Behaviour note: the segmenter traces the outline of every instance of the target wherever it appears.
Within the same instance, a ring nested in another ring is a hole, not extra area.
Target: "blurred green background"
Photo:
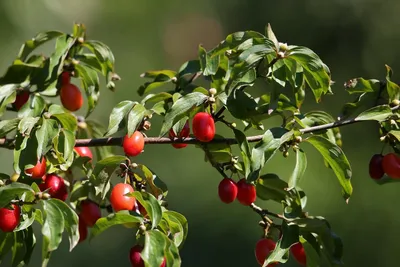
[[[324,97],[322,105],[316,105],[310,95],[302,112],[318,108],[337,114],[343,104],[351,99],[344,91],[343,84],[348,79],[361,76],[367,78],[383,78],[385,74],[384,64],[388,64],[396,71],[400,69],[398,48],[400,44],[398,14],[400,2],[393,0],[342,0],[320,1],[312,0],[250,1],[226,0],[180,1],[176,0],[162,1],[51,0],[0,1],[0,67],[4,71],[17,54],[21,44],[39,31],[50,30],[71,31],[73,21],[86,24],[89,38],[103,41],[111,47],[116,57],[116,71],[122,78],[114,94],[104,89],[98,107],[92,117],[107,125],[109,114],[114,105],[123,99],[138,100],[137,89],[143,82],[138,76],[146,70],[167,68],[176,69],[185,61],[197,57],[197,48],[200,43],[209,49],[216,45],[229,33],[241,30],[255,30],[263,32],[266,24],[270,22],[279,40],[291,44],[308,46],[319,54],[332,71],[334,96]],[[335,232],[342,237],[345,248],[344,260],[347,266],[398,266],[398,243],[400,215],[396,205],[400,184],[376,185],[368,176],[368,161],[372,154],[381,150],[375,123],[363,123],[342,128],[344,149],[353,167],[354,194],[347,206],[341,197],[340,189],[333,172],[325,168],[322,159],[311,147],[304,145],[304,149],[308,152],[308,169],[301,185],[308,195],[307,211],[311,214],[324,216],[330,221]],[[217,187],[221,177],[211,166],[203,161],[203,153],[193,147],[177,151],[168,145],[162,146],[148,145],[137,161],[149,165],[169,186],[169,207],[186,215],[189,222],[189,235],[181,254],[184,266],[192,267],[217,266],[257,266],[253,252],[254,246],[261,234],[258,216],[236,202],[228,206],[220,202],[217,195]],[[123,227],[115,227],[92,241],[81,244],[69,254],[67,240],[53,255],[49,265],[54,267],[75,266],[129,266],[128,253],[134,241],[134,232]],[[284,178],[291,174],[294,158],[284,159],[278,154],[265,168],[264,172],[275,172]],[[11,173],[12,159],[10,151],[1,150],[0,154],[3,170]],[[40,242],[36,249],[31,266],[40,266]],[[274,209],[279,213],[279,207],[270,203],[257,203],[262,206]],[[298,266],[291,259],[285,266]],[[44,52],[50,52],[49,48],[45,47]]]

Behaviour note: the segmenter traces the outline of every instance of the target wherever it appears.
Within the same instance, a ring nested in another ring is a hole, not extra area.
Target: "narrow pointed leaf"
[[[350,181],[352,174],[351,166],[347,158],[341,148],[327,139],[320,136],[315,135],[306,139],[305,141],[310,143],[320,152],[323,157],[329,164],[336,175],[341,186],[343,191],[342,194],[346,201],[347,201],[352,194],[353,189]]]

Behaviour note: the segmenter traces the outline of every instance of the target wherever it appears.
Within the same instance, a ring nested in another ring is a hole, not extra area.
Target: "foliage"
[[[276,213],[251,203],[251,208],[261,215],[264,236],[277,240],[276,247],[266,258],[263,267],[273,262],[285,263],[289,257],[290,247],[299,242],[304,246],[308,266],[342,266],[343,244],[325,218],[306,213],[306,194],[300,187],[306,168],[315,165],[308,162],[303,147],[307,142],[320,153],[327,167],[333,171],[341,187],[344,200],[348,201],[353,191],[351,182],[352,170],[343,149],[339,126],[362,121],[378,121],[383,139],[398,152],[399,131],[397,125],[400,87],[391,81],[392,71],[388,65],[385,81],[357,78],[348,81],[345,86],[348,93],[357,95],[355,101],[344,105],[338,121],[322,110],[303,112],[301,108],[305,98],[308,94],[317,102],[333,93],[330,69],[311,49],[279,42],[268,24],[265,35],[252,31],[237,32],[230,35],[212,50],[207,51],[200,45],[198,49],[198,58],[184,63],[178,70],[161,70],[145,72],[140,76],[148,80],[137,89],[142,100],[125,100],[117,104],[110,113],[108,128],[88,118],[96,107],[101,94],[100,76],[104,77],[106,87],[112,91],[120,77],[114,71],[114,57],[110,48],[101,42],[87,39],[84,25],[75,24],[71,34],[54,31],[40,33],[23,44],[16,58],[0,79],[0,115],[14,112],[14,118],[1,120],[0,127],[1,146],[13,150],[15,175],[0,174],[0,208],[9,207],[11,203],[22,206],[21,222],[13,232],[0,232],[0,262],[7,253],[12,253],[12,267],[28,264],[37,241],[31,224],[39,223],[43,235],[42,254],[42,266],[47,266],[53,251],[57,250],[66,229],[71,251],[79,244],[81,234],[78,226],[81,201],[89,199],[110,213],[96,221],[91,230],[91,239],[115,225],[127,225],[135,229],[136,243],[144,246],[141,254],[146,266],[160,266],[164,257],[168,267],[181,265],[180,252],[188,233],[188,223],[183,214],[167,209],[167,185],[148,167],[124,155],[115,155],[110,145],[122,146],[122,137],[110,137],[118,132],[130,136],[136,131],[148,131],[153,116],[161,116],[163,121],[158,138],[144,138],[146,142],[195,144],[205,153],[206,159],[224,178],[236,175],[255,186],[259,204],[264,206],[269,201],[280,203],[283,209]],[[180,133],[188,120],[201,110],[210,113],[216,123],[224,124],[232,130],[232,137],[215,136],[211,142],[199,142],[194,136],[185,139],[164,137],[168,132]],[[75,81],[79,81],[86,95],[87,109],[85,117],[78,116],[50,100],[59,96],[63,83],[63,73],[70,73]],[[47,160],[46,173],[54,173],[62,177],[67,185],[69,196],[66,202],[53,197],[40,187],[44,182],[31,176],[27,170],[35,166],[43,157]],[[114,212],[111,206],[110,195],[114,185],[121,182],[131,184],[135,190],[125,196],[136,199],[136,209]],[[270,159],[280,153],[287,158],[289,149],[293,149],[296,159],[292,175],[283,179],[276,174],[262,172]],[[48,56],[32,54],[40,45],[55,40],[54,52]],[[96,145],[96,160],[78,154],[74,147]],[[275,116],[282,118],[282,124],[265,130],[264,122]],[[22,92],[29,92],[29,100],[19,109],[15,103]],[[251,90],[256,81],[263,84],[262,94],[256,97]],[[209,89],[195,85],[196,79],[203,79],[209,83]],[[79,169],[83,177],[79,179],[71,175],[71,169]],[[244,125],[240,127],[229,121],[225,112]],[[258,131],[259,135],[245,136],[249,128]],[[232,145],[239,145],[240,155],[233,155]],[[274,236],[274,230],[280,230],[281,237]],[[91,138],[91,142],[84,142],[84,138]],[[170,89],[161,92],[165,85]]]

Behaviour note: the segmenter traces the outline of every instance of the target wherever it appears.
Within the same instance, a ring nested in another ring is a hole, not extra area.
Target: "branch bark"
[[[85,147],[108,146],[121,146],[122,144],[123,137],[105,137],[107,138],[85,139],[77,139],[75,146],[78,147]],[[299,130],[302,134],[306,134],[318,131],[325,130],[348,125],[360,122],[364,122],[356,119],[358,118],[351,118],[347,119],[341,120],[331,123],[305,128]],[[172,139],[165,137],[145,137],[145,144],[171,144],[175,143],[196,144],[202,144],[202,142],[193,137],[189,137],[182,140],[177,138]],[[216,144],[220,143],[233,144],[237,144],[237,140],[234,138],[216,138],[211,141],[207,144]],[[0,147],[11,149],[13,149],[14,140],[12,139],[0,138]],[[263,135],[256,135],[247,137],[247,142],[257,142],[263,139]],[[396,106],[390,109],[394,110],[400,109],[400,106]]]

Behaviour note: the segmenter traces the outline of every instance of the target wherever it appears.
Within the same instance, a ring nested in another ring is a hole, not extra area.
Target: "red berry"
[[[260,265],[263,265],[267,257],[275,248],[276,244],[273,240],[265,238],[258,241],[255,248],[255,254],[257,261]],[[268,264],[267,267],[274,267],[279,264],[277,263],[270,263],[272,264]]]
[[[384,158],[382,154],[377,154],[373,155],[369,163],[369,173],[371,178],[378,180],[383,177],[384,173],[382,162],[383,158]]]
[[[144,147],[144,138],[142,133],[138,131],[135,131],[129,138],[127,134],[123,140],[123,147],[124,151],[127,156],[136,156],[140,154],[143,151]]]
[[[142,259],[140,254],[143,248],[141,246],[137,245],[133,247],[132,247],[130,251],[130,256],[131,266],[134,267],[143,267],[145,266],[144,263],[143,259]]]
[[[80,215],[82,219],[87,226],[91,227],[95,224],[97,220],[101,218],[101,211],[98,205],[92,201],[88,200],[85,200],[81,202],[81,207],[80,205],[81,210]]]
[[[68,195],[68,191],[63,179],[59,176],[55,174],[48,174],[44,182],[44,188],[49,190],[48,192],[52,198],[56,198],[62,200],[60,201],[64,201],[67,199]]]
[[[68,83],[63,85],[62,86],[60,90],[60,97],[62,105],[68,110],[72,111],[76,111],[80,109],[82,107],[83,103],[83,98],[81,93],[78,87],[73,84]]]
[[[36,165],[33,167],[25,170],[25,173],[35,179],[39,179],[43,177],[45,175],[46,171],[46,161],[45,157],[42,157],[41,161],[38,161]]]
[[[193,118],[192,124],[193,132],[196,138],[201,141],[204,142],[209,142],[214,138],[215,134],[215,125],[213,117],[209,114],[205,112],[198,112]]]
[[[306,256],[305,251],[303,245],[299,242],[295,244],[294,244],[290,249],[293,256],[300,265],[305,266],[306,266]]]
[[[2,208],[0,208],[0,227],[1,231],[6,232],[12,232],[17,227],[20,222],[20,207],[14,204],[12,204],[10,208],[6,207]]]
[[[134,191],[133,187],[131,185],[122,183],[117,183],[113,188],[111,192],[110,199],[110,201],[111,205],[115,212],[117,212],[121,210],[133,210],[135,206],[135,198],[126,196],[124,195],[126,194]]]
[[[166,259],[164,256],[164,259],[160,266],[161,267],[165,267],[166,265]]]
[[[65,71],[61,74],[61,84],[62,86],[70,83],[71,74],[69,72]]]
[[[175,133],[172,128],[169,132],[169,137],[172,139],[176,137],[180,139],[183,139],[188,137],[190,133],[190,129],[188,121],[187,121],[184,126],[180,133],[177,136]],[[187,146],[187,144],[181,143],[173,143],[172,146],[177,149],[183,148]]]
[[[141,254],[140,254],[143,249],[140,245],[136,245],[130,249],[130,258],[131,266],[134,267],[145,267],[143,259],[141,258]],[[161,267],[165,267],[166,265],[166,259],[164,256],[164,259],[160,266]]]
[[[246,206],[248,206],[255,202],[256,198],[256,189],[254,185],[247,183],[248,182],[244,179],[246,178],[242,178],[237,184],[238,189],[237,198],[240,203]]]
[[[232,179],[228,178],[223,178],[219,184],[218,189],[218,195],[222,202],[227,203],[227,204],[232,202],[236,199],[238,191],[238,188],[236,184]]]
[[[382,161],[382,166],[384,171],[389,177],[397,179],[400,178],[400,160],[398,156],[394,153],[388,153],[390,154],[385,155]]]
[[[87,226],[84,222],[81,216],[79,214],[79,222],[78,227],[80,236],[79,243],[83,242],[87,237],[88,231]]]
[[[88,158],[93,159],[93,155],[90,149],[91,148],[85,147],[75,147],[74,149],[78,154],[81,157],[90,157]]]
[[[18,93],[16,96],[15,102],[13,104],[15,108],[17,111],[20,110],[23,105],[28,101],[30,96],[29,92],[25,91]]]

